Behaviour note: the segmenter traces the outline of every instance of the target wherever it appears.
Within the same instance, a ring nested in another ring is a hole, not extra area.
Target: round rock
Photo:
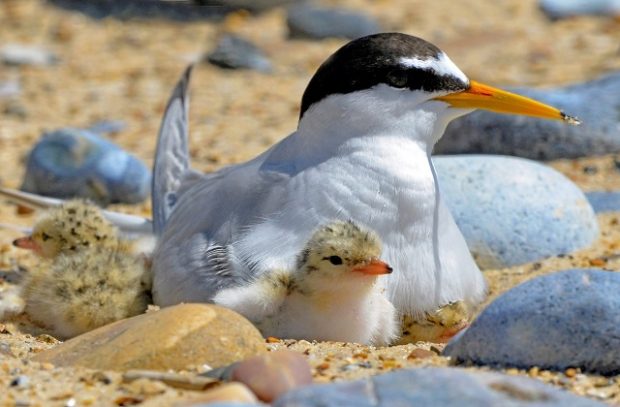
[[[250,42],[240,37],[230,34],[226,34],[221,37],[218,42],[214,51],[207,56],[207,60],[212,64],[223,68],[232,69],[251,69],[263,72],[270,72],[272,68],[271,62],[259,48]]]
[[[274,407],[317,407],[321,406],[358,407],[417,406],[464,407],[490,406],[525,407],[580,406],[604,406],[605,404],[573,395],[533,379],[490,372],[471,372],[455,368],[422,368],[418,369],[401,370],[356,381],[310,386],[287,393],[273,404]]]
[[[325,8],[316,6],[306,3],[299,4],[288,8],[287,22],[290,38],[321,39],[333,37],[342,38],[353,39],[368,35],[377,33],[381,31],[379,24],[367,15],[345,9],[335,8]]]
[[[599,79],[566,87],[546,89],[513,88],[512,91],[528,96],[557,107],[572,115],[576,115],[583,123],[579,126],[572,126],[559,121],[539,119],[513,115],[503,115],[482,111],[478,111],[455,120],[448,127],[444,135],[437,144],[434,151],[438,154],[479,153],[514,155],[527,158],[548,160],[562,158],[571,158],[620,152],[620,114],[620,71]]]
[[[207,365],[216,368],[266,352],[264,340],[257,329],[248,321],[238,314],[228,309],[208,304],[182,304],[116,322],[76,337],[49,350],[37,354],[33,359],[39,362],[46,362],[58,366],[82,366],[94,369],[123,371],[132,369],[175,370],[185,369],[189,365]]]
[[[28,192],[60,198],[72,198],[77,197],[86,198],[103,205],[111,203],[137,203],[146,199],[150,191],[151,174],[147,167],[139,160],[112,143],[87,130],[67,128],[44,134],[29,154],[25,178],[21,189]]]
[[[535,366],[546,369],[563,370],[570,367],[579,368],[585,371],[608,375],[620,373],[620,286],[620,273],[591,269],[572,269],[535,278],[520,285],[503,294],[488,306],[469,328],[448,344],[444,351],[444,355],[450,356],[458,362],[468,362],[485,365],[497,365],[527,368]]]
[[[434,156],[433,162],[437,172],[442,198],[452,213],[476,261],[481,268],[495,268],[508,267],[574,251],[590,245],[597,239],[599,230],[596,216],[582,191],[564,176],[552,168],[530,160],[501,156],[466,155],[462,156]]]

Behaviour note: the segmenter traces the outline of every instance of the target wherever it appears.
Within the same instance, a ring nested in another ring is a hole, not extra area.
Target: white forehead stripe
[[[412,68],[425,69],[431,69],[441,76],[453,76],[461,80],[466,83],[470,83],[467,77],[452,61],[445,53],[441,52],[439,55],[438,59],[432,58],[424,59],[424,60],[412,57],[401,57],[399,61],[403,66]]]

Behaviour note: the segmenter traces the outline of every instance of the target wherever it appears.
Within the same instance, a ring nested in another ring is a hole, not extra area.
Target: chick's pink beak
[[[25,236],[14,240],[13,245],[20,248],[25,249],[37,251],[39,247],[33,239],[29,236]]]
[[[363,266],[354,268],[352,271],[372,275],[377,275],[390,274],[393,270],[388,264],[382,261],[377,259],[373,259],[367,264]]]

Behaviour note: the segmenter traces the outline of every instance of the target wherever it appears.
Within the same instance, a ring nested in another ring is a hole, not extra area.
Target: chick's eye
[[[408,79],[407,72],[398,70],[394,70],[387,73],[387,80],[389,85],[395,87],[399,88],[403,88],[407,85]]]
[[[330,263],[334,265],[341,265],[343,262],[342,258],[338,256],[330,256],[329,259]]]

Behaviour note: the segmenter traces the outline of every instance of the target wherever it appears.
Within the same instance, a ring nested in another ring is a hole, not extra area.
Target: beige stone
[[[181,407],[202,406],[209,403],[220,402],[255,403],[259,401],[248,387],[241,383],[227,383],[216,387],[207,391],[201,395],[177,404],[174,406]]]
[[[40,353],[33,357],[34,361],[51,363],[57,366],[82,366],[97,369],[117,370],[142,369],[165,370],[169,369],[180,370],[189,365],[207,364],[215,368],[266,352],[265,342],[256,328],[242,316],[228,309],[208,304],[182,304],[154,312],[119,321],[76,337],[47,351]]]

